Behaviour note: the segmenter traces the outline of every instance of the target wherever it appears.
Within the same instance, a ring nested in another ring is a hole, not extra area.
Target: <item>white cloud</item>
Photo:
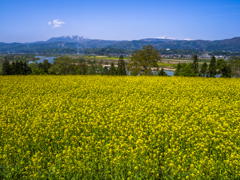
[[[190,41],[192,39],[186,38],[184,40]]]
[[[57,19],[55,20],[52,21],[54,22],[50,22],[49,20],[48,25],[54,24],[53,25],[52,29],[53,28],[61,27],[64,23],[65,25],[65,22],[61,21],[60,21]]]
[[[57,19],[58,20],[54,20],[53,23],[54,24],[53,28],[60,27],[64,24],[66,23],[62,21],[60,21]]]

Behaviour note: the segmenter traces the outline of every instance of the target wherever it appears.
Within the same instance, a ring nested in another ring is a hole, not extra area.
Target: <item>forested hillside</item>
[[[85,48],[92,49],[101,48],[124,49],[139,49],[147,45],[151,45],[158,49],[179,49],[181,50],[186,49],[190,50],[211,51],[221,51],[240,52],[240,37],[230,39],[222,40],[211,41],[205,40],[181,40],[159,39],[155,38],[138,40],[128,41],[124,41],[102,40],[95,39],[81,38],[76,39],[67,37],[52,38],[44,42],[44,41],[32,43],[0,43],[0,53],[8,52],[11,53],[47,53],[45,52],[54,53],[76,53],[80,49],[87,49]]]

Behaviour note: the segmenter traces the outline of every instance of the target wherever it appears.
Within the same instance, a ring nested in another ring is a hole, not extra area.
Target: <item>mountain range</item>
[[[87,38],[83,36],[74,36],[70,36],[54,37],[46,41],[41,41],[29,43],[8,43],[0,42],[0,52],[2,53],[6,52],[13,53],[34,53],[43,51],[51,49],[55,49],[62,48],[60,49],[68,48],[77,49],[82,48],[80,49],[91,48],[93,49],[98,48],[104,48],[127,49],[140,49],[146,45],[153,45],[157,49],[186,49],[208,51],[223,51],[240,52],[240,37],[236,37],[231,39],[217,40],[212,41],[208,40],[193,40],[187,39],[183,40],[173,39],[165,37],[153,38],[149,38],[137,40],[128,41],[124,40],[123,41],[113,40],[107,40],[93,39]]]

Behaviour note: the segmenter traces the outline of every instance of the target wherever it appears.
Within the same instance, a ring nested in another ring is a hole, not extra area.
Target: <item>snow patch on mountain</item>
[[[193,40],[188,38],[182,39],[180,39],[170,38],[166,36],[161,36],[163,37],[158,37],[155,39],[164,39],[168,40],[166,39],[173,40],[184,40],[188,41]]]
[[[177,39],[166,37],[168,36],[164,36],[160,37],[156,37],[156,39],[166,39],[177,40]]]

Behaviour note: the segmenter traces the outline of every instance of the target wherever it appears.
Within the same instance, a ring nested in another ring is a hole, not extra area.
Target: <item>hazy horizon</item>
[[[157,37],[148,37],[146,38],[136,39],[128,40],[124,40],[108,39],[104,39],[96,38],[96,40],[106,40],[121,41],[129,41],[138,40],[150,38],[159,38]],[[51,37],[51,38],[44,40],[37,41],[21,42],[15,42],[17,41],[9,42],[2,42],[5,43],[32,43],[37,42],[46,41],[52,38],[59,38],[57,37]],[[203,39],[172,39],[175,40],[189,40],[187,41],[192,40],[199,40],[210,41],[221,40],[225,40],[223,39],[217,39],[213,40]],[[226,38],[229,39],[235,38],[237,37],[233,37],[231,38]],[[74,36],[79,36],[77,35],[71,35]],[[91,39],[93,38],[85,37]],[[60,36],[58,37],[62,37],[64,36]],[[173,38],[168,38],[171,39]],[[71,36],[70,34],[69,36]],[[168,39],[167,37],[166,39]]]
[[[53,37],[57,37],[73,35],[84,36],[91,39],[116,40],[137,40],[147,38],[153,38],[166,36],[170,38],[183,40],[187,38],[193,40],[217,40],[230,39],[236,37],[240,37],[239,32],[240,26],[239,22],[240,16],[239,8],[240,6],[240,1],[236,0],[223,1],[211,0],[213,1],[199,0],[195,1],[185,0],[181,1],[173,0],[168,1],[154,0],[146,1],[142,0],[118,1],[120,0],[112,1],[108,0],[98,1],[94,0],[86,1],[78,1],[74,0],[68,1],[60,0],[58,1],[54,0],[48,1],[44,0],[40,1],[21,0],[23,1],[11,0],[0,2],[1,9],[0,14],[0,23],[2,28],[0,30],[0,42],[7,42],[5,43],[18,42],[23,43],[28,42],[45,41]]]

